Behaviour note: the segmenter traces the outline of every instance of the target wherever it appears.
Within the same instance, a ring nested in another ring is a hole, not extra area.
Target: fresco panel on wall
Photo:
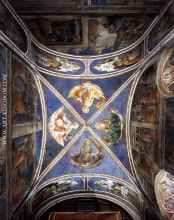
[[[20,50],[25,53],[27,52],[28,45],[27,44],[27,38],[25,33],[21,26],[18,23],[5,6],[1,0],[0,5],[0,15],[1,13],[0,22],[0,31],[1,31],[18,47],[19,47]]]
[[[173,25],[174,21],[173,16],[174,7],[174,3],[173,2],[161,17],[157,24],[155,26],[150,33],[148,39],[148,50],[151,51],[167,36],[174,27]]]

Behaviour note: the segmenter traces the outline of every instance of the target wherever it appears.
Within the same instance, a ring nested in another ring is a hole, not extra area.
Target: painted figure
[[[73,189],[75,187],[79,184],[77,183],[79,182],[67,180],[59,180],[56,184],[51,187],[51,191],[53,194],[57,194],[59,191],[63,190],[67,190],[69,188]]]
[[[78,129],[79,125],[77,122],[72,122],[68,119],[64,110],[64,107],[61,107],[61,108],[54,112],[52,116],[51,117],[49,124],[48,123],[49,130],[52,136],[60,145],[64,146],[64,142],[66,141],[68,136],[73,129]]]
[[[96,123],[95,126],[96,129],[103,130],[105,132],[109,133],[109,138],[107,138],[107,136],[103,134],[102,136],[101,134],[101,138],[104,143],[109,146],[110,144],[114,144],[118,143],[121,137],[122,133],[123,125],[123,121],[122,117],[118,111],[114,109],[115,110],[111,109],[113,110],[109,110],[110,116],[110,118],[108,119],[104,119],[101,121]]]
[[[141,51],[139,48],[120,56],[118,56],[109,60],[107,58],[107,60],[97,64],[94,68],[99,71],[104,71],[108,72],[113,71],[119,68],[120,67],[124,67],[135,64],[136,63],[141,60]]]
[[[129,192],[129,190],[126,186],[121,183],[116,182],[112,180],[107,179],[105,180],[100,180],[95,182],[95,186],[96,185],[109,191],[111,191],[116,194],[120,194],[124,196],[127,196]]]
[[[100,87],[95,84],[92,84],[92,83],[88,81],[76,86],[70,90],[68,98],[72,98],[77,102],[79,102],[82,106],[82,110],[84,113],[88,113],[93,104],[95,99],[100,101],[96,104],[96,108],[100,108],[106,101],[104,94],[101,89]]]
[[[94,138],[88,138],[84,140],[84,144],[80,150],[80,152],[76,154],[73,154],[70,158],[72,164],[77,167],[84,168],[92,168],[100,165],[104,158],[104,154],[103,150],[101,146],[98,142],[99,141],[94,140]]]
[[[163,79],[165,83],[169,84],[173,82],[174,84],[174,66],[169,66],[165,68],[163,74]]]
[[[65,59],[57,57],[50,57],[50,58],[40,54],[36,58],[38,64],[44,67],[48,68],[52,70],[59,70],[63,72],[73,71],[77,71],[78,70],[81,68],[79,65],[74,62],[69,61]]]

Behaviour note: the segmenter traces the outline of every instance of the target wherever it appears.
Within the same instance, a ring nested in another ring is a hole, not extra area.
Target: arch
[[[125,210],[134,220],[141,220],[141,218],[140,213],[137,212],[133,206],[124,200],[120,199],[121,198],[115,197],[116,198],[107,195],[103,193],[95,192],[91,193],[85,192],[87,193],[78,192],[74,192],[76,193],[71,193],[67,195],[57,196],[53,198],[49,201],[45,201],[47,202],[41,207],[39,207],[39,211],[37,211],[34,213],[33,214],[33,220],[38,220],[43,215],[45,211],[52,207],[54,205],[70,199],[87,197],[90,198],[96,198],[103,199],[109,202],[111,202],[119,206]]]

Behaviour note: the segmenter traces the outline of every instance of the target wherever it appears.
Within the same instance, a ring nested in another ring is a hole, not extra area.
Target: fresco
[[[106,101],[104,94],[101,89],[100,87],[95,84],[93,84],[89,81],[88,81],[76,86],[70,90],[68,98],[72,98],[75,101],[80,103],[82,107],[82,111],[85,113],[87,113],[91,110],[90,109],[94,102],[94,100],[99,100],[98,103],[97,102],[95,106],[98,110]]]
[[[49,54],[43,49],[37,48],[33,43],[32,48],[33,61],[40,72],[35,73],[40,80],[45,102],[44,111],[47,115],[44,120],[46,133],[42,134],[42,114],[41,101],[33,73],[16,56],[12,54],[12,147],[12,167],[11,171],[12,179],[12,209],[14,210],[20,202],[29,191],[37,169],[38,161],[43,161],[38,186],[49,180],[48,185],[38,191],[34,199],[33,210],[43,201],[71,191],[89,190],[91,192],[99,191],[104,194],[110,194],[114,197],[118,197],[130,202],[139,210],[141,209],[139,197],[130,185],[132,180],[127,144],[126,134],[129,99],[132,95],[133,71],[127,71],[143,59],[143,47],[136,47],[130,51],[117,57],[105,58],[91,60],[90,69],[85,66],[83,59],[79,60]],[[158,90],[156,80],[156,69],[153,65],[140,78],[133,98],[130,127],[131,133],[130,138],[134,163],[139,179],[148,195],[155,201],[154,197],[153,182],[162,162],[160,157],[161,149],[161,136],[159,132],[161,105],[161,97]],[[89,18],[88,35],[88,47],[94,48],[94,54],[104,53],[103,48],[113,51],[124,48],[136,41],[136,37],[142,35],[147,24],[152,19],[147,16],[137,16],[135,21],[131,16],[126,17],[114,16],[107,18]],[[67,45],[75,42],[76,46],[83,43],[81,20],[71,22],[71,24],[51,23],[47,20],[39,19],[37,24],[40,28],[34,32],[41,31],[38,35],[38,39],[49,45],[59,44],[63,42]],[[173,123],[173,99],[166,99],[165,104],[166,137],[171,134]],[[173,158],[173,140],[166,138],[165,143],[165,166],[171,170]],[[169,83],[168,91],[173,91],[170,83],[173,83],[173,62],[171,57],[163,75],[165,84]],[[0,151],[0,200],[4,190],[3,162]],[[164,202],[168,212],[173,211],[172,198]],[[4,72],[5,57],[0,47],[0,55],[2,66],[0,72]],[[45,152],[40,156],[42,139],[46,135]],[[169,194],[167,184],[163,183],[160,193]],[[85,74],[89,72],[98,76],[95,78]],[[119,74],[114,74],[124,69],[128,70]],[[170,189],[172,193],[173,186],[170,182]],[[96,74],[107,74],[101,77]],[[30,123],[33,129],[27,128]],[[45,69],[47,70],[47,74],[42,73]],[[75,26],[70,31],[70,25]],[[72,177],[77,175],[85,177]],[[59,34],[66,31],[65,35]],[[108,45],[102,44],[103,40]],[[66,79],[62,74],[67,74]],[[116,181],[116,175],[120,180]],[[57,178],[64,175],[67,177]],[[84,73],[82,77],[77,76]],[[33,128],[35,123],[37,128]],[[117,27],[118,23],[122,26]],[[45,38],[40,39],[41,35]],[[125,45],[124,41],[129,42]],[[124,25],[124,31],[121,30]],[[50,73],[54,73],[51,77]],[[75,76],[71,78],[71,74]]]
[[[137,63],[143,59],[143,51],[141,46],[138,46],[138,47],[128,52],[126,52],[118,56],[116,56],[108,58],[101,59],[97,59],[91,62],[90,67],[91,72],[95,74],[108,73],[116,72],[116,71],[125,69],[132,66]]]
[[[100,121],[95,124],[95,128],[103,131],[109,134],[109,139],[105,134],[101,135],[101,137],[102,141],[107,145],[113,144],[117,144],[119,141],[122,135],[123,123],[123,119],[118,110],[114,109],[111,109],[109,110],[110,118],[104,119]]]
[[[151,18],[145,15],[133,16],[124,16],[112,15],[114,16],[105,17],[101,17],[94,19],[89,19],[88,27],[88,31],[89,47],[94,48],[98,53],[102,53],[101,51],[106,48],[110,48],[111,50],[116,51],[124,48],[130,45],[136,41],[137,40],[143,35],[144,31],[149,25],[151,21]]]
[[[173,168],[174,153],[173,148],[174,150],[174,139],[173,134],[174,124],[174,120],[173,116],[174,112],[174,98],[167,98],[165,101],[165,119],[164,117],[165,123],[164,129],[165,141],[165,152],[164,156],[165,162],[165,170],[166,170],[174,175],[174,166]]]
[[[0,21],[0,31],[1,31],[18,47],[19,47],[20,50],[25,53],[27,52],[27,38],[25,34],[25,33],[21,27],[14,18],[9,12],[1,1],[0,6],[0,12],[1,16]]]
[[[49,88],[44,85],[42,85],[43,90],[46,104],[46,108],[48,120],[48,128],[45,154],[44,156],[44,160],[42,166],[42,171],[46,168],[53,159],[66,147],[73,138],[75,136],[76,136],[82,127],[81,122],[80,123],[74,114],[61,102],[61,101]],[[56,80],[53,81],[57,84]],[[65,83],[64,85],[62,84],[61,86],[65,86]],[[52,78],[55,79],[57,78]]]
[[[94,131],[100,138],[106,146],[108,146],[111,151],[116,155],[126,168],[130,171],[130,167],[128,159],[127,145],[126,140],[126,135],[125,131],[126,127],[125,119],[127,110],[127,104],[129,97],[132,84],[131,83],[113,99],[111,103],[109,103],[98,115],[94,115],[97,117],[92,118],[92,124],[91,124]],[[114,120],[111,122],[114,126],[110,126],[110,130],[107,132],[101,129],[96,128],[96,125],[102,121],[104,121],[109,118],[111,121],[111,116],[110,112],[113,111],[118,114],[114,115]]]
[[[42,71],[46,70],[56,74],[61,74],[68,75],[66,74],[79,75],[83,74],[85,75],[102,74],[106,74],[118,72],[120,70],[124,71],[124,72],[129,70],[137,68],[136,67],[144,57],[143,53],[142,44],[137,47],[129,51],[117,56],[109,57],[111,58],[93,59],[85,60],[81,61],[80,59],[69,59],[51,54],[40,49],[33,45],[32,48],[32,53],[33,61],[39,66]],[[87,69],[89,65],[89,70],[85,72],[85,64]]]
[[[83,178],[77,177],[69,177],[71,178],[66,178],[60,179],[53,181],[43,188],[37,192],[34,196],[34,198],[32,204],[32,209],[34,210],[44,201],[52,197],[63,193],[67,193],[71,191],[83,190],[84,186],[84,182]]]
[[[165,219],[173,219],[174,215],[174,176],[163,170],[160,170],[155,179],[155,192],[160,210],[162,215]]]
[[[173,17],[174,3],[172,3],[163,15],[155,26],[152,30],[149,35],[148,42],[148,50],[150,51],[154,49],[170,32],[174,27],[173,25],[174,21]]]
[[[69,59],[61,57],[56,56],[48,53],[49,52],[44,52],[44,51],[38,48],[33,44],[32,45],[32,57],[34,61],[38,66],[46,69],[56,73],[57,72],[64,73],[70,73],[74,75],[83,73],[85,69],[84,63],[78,60]]]
[[[94,137],[90,136],[83,141],[83,145],[78,153],[75,153],[70,156],[70,160],[73,165],[80,168],[92,168],[100,165],[102,162],[104,158],[104,150],[102,146]]]
[[[46,103],[46,107],[48,119],[48,127],[46,147],[42,168],[42,172],[48,167],[51,162],[56,163],[55,168],[48,174],[49,178],[57,172],[61,175],[71,173],[98,172],[102,172],[103,164],[111,163],[110,168],[104,171],[110,174],[114,172],[111,166],[115,167],[114,162],[105,152],[104,147],[108,147],[111,152],[117,157],[130,172],[130,167],[128,157],[125,130],[125,123],[124,119],[127,109],[127,103],[132,83],[130,83],[117,95],[117,91],[124,82],[128,80],[132,73],[128,73],[117,77],[113,77],[105,79],[89,80],[73,79],[65,79],[48,75],[44,75],[44,80],[42,86],[44,93]],[[57,170],[58,165],[63,168]],[[87,131],[91,129],[91,133]]]
[[[54,45],[61,44],[59,45],[66,44],[81,44],[82,42],[82,27],[81,20],[79,19],[63,20],[62,21],[60,17],[59,20],[52,20],[47,18],[43,18],[41,17],[42,18],[37,18],[26,21],[27,24],[29,28],[37,40],[42,43],[48,46],[49,45]]]
[[[18,123],[36,121],[36,122],[41,120],[42,116],[41,115],[41,105],[38,92],[35,83],[34,79],[31,73],[24,64],[19,61],[20,60],[15,57],[14,56],[13,63],[13,84],[12,93],[13,117],[13,124]]]
[[[124,82],[125,82],[132,76],[133,72],[126,72],[128,73],[122,75],[108,78],[104,79],[85,80],[81,79],[65,79],[48,75],[43,75],[45,79],[49,82],[49,84],[55,88],[58,94],[59,93],[60,94],[62,98],[59,98],[60,101],[64,98],[67,104],[68,102],[78,114],[84,121],[89,121],[94,115],[98,110],[98,112],[104,107],[106,103],[116,92],[121,86]],[[88,106],[90,106],[89,112],[85,113],[83,110],[83,105]],[[71,94],[71,91],[77,92],[75,93]],[[83,85],[91,85],[87,87]],[[96,92],[92,88],[97,89]],[[71,98],[72,94],[75,98]],[[59,104],[59,108],[63,106]],[[50,102],[50,106],[52,106],[51,104]]]
[[[84,140],[92,136],[89,132],[85,131],[80,136],[69,148],[62,156],[61,154],[57,161],[56,160],[54,166],[52,166],[41,181],[40,184],[44,183],[44,182],[57,177],[57,176],[66,175],[77,174],[75,175],[84,174],[90,174],[88,173],[97,174],[105,174],[111,176],[116,176],[125,180],[130,183],[130,178],[114,159],[110,156],[111,155],[105,151],[107,150],[103,150],[104,156],[102,160],[98,162],[99,157],[94,157],[95,155],[88,151],[86,155],[82,155],[83,157],[78,159],[83,159],[83,163],[78,166],[76,164],[72,163],[71,156],[80,152],[81,146],[83,146]],[[97,151],[95,148],[95,152]],[[91,160],[88,159],[90,158]]]
[[[135,91],[132,105],[131,120],[130,128],[131,130],[131,136],[130,141],[131,139],[132,154],[134,161],[134,165],[145,190],[151,198],[154,198],[153,187],[154,180],[157,173],[161,165],[160,162],[162,162],[162,158],[159,157],[161,150],[161,142],[159,130],[160,116],[160,108],[161,108],[160,104],[161,100],[160,98],[160,94],[157,88],[156,79],[156,71],[155,66],[152,66],[144,72],[139,81]]]
[[[137,15],[131,16],[129,15],[125,16],[117,15],[101,17],[98,16],[86,18],[79,15],[78,17],[71,18],[64,16],[65,17],[58,16],[54,18],[45,17],[35,18],[28,19],[24,18],[26,23],[33,34],[38,41],[55,50],[60,52],[77,55],[96,55],[109,53],[117,51],[127,47],[136,42],[144,33],[151,23],[154,17],[149,15]]]
[[[122,198],[130,202],[139,210],[140,208],[140,197],[132,188],[125,183],[119,181],[121,180],[116,180],[107,178],[95,177],[90,177],[88,181],[88,185],[90,190],[100,191],[107,192]]]
[[[67,53],[69,53],[77,55],[93,55],[104,54],[114,52],[120,50],[129,46],[134,43],[144,34],[144,30],[146,30],[150,24],[152,22],[153,18],[152,16],[143,15],[129,16],[124,16],[114,15],[112,16],[105,17],[89,18],[88,23],[88,44],[87,46],[82,48],[83,49],[76,48],[78,49],[74,48],[67,50]]]
[[[173,59],[174,55],[173,46],[172,49],[166,50],[161,57],[158,68],[158,81],[159,87],[164,94],[168,96],[172,96],[174,93],[174,61]]]
[[[14,209],[27,193],[30,187],[34,177],[40,157],[41,148],[42,142],[42,110],[40,97],[37,85],[31,71],[19,58],[13,55],[12,64],[12,137],[11,135],[12,143],[12,169],[11,173],[12,177],[12,205]]]
[[[30,134],[22,137],[16,138],[18,139],[13,139],[12,146],[12,197],[13,209],[17,204],[21,200],[28,190],[31,184],[33,177],[34,176],[37,164],[36,162],[35,147],[35,139],[34,134]]]
[[[53,114],[51,117],[50,121],[48,127],[49,125],[49,130],[52,136],[60,145],[64,146],[64,141],[66,141],[67,137],[73,128],[74,129],[78,129],[79,125],[77,122],[73,122],[69,121],[66,115],[67,115],[64,110],[64,107],[62,107],[55,112]]]

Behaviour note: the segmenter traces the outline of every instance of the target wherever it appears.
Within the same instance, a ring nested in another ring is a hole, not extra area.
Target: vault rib
[[[112,102],[124,89],[127,85],[129,85],[130,82],[134,79],[137,74],[136,71],[128,80],[119,87],[116,91],[106,102],[100,109],[96,111],[96,112],[90,119],[87,123],[89,125],[94,122],[94,121],[99,115],[108,105],[112,103]]]
[[[85,130],[86,128],[86,126],[83,126],[82,128],[74,137],[62,150],[52,161],[47,167],[41,174],[38,179],[35,185],[32,190],[34,190],[41,181],[48,173],[57,163],[65,154],[70,148],[72,145],[73,144],[75,143]]]
[[[87,127],[87,129],[93,137],[95,137],[97,140],[103,147],[106,151],[111,157],[119,166],[125,173],[130,179],[132,182],[133,183],[136,185],[132,175],[130,173],[118,158],[114,153],[113,155],[113,153],[107,146],[98,136],[90,127]]]
[[[69,110],[79,121],[84,127],[86,124],[86,123],[76,110],[70,105],[67,101],[53,86],[43,77],[38,73],[38,75],[41,80],[54,94],[58,99],[61,102],[65,105],[65,107],[69,109]]]

